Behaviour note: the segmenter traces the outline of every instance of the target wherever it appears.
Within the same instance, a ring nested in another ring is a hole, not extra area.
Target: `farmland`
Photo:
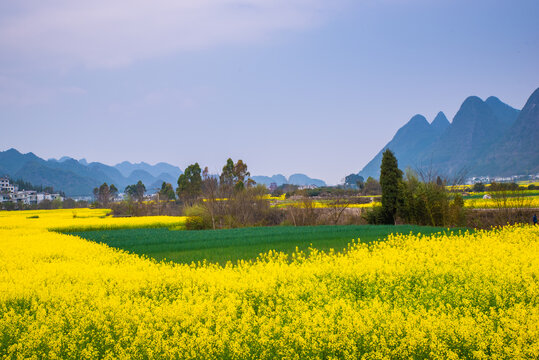
[[[402,225],[396,226],[383,226],[362,225],[358,226],[318,226],[296,227],[284,226],[196,231],[170,231],[166,228],[152,229],[131,229],[108,231],[95,231],[75,232],[71,234],[100,243],[141,255],[146,255],[157,260],[168,260],[182,263],[201,262],[205,260],[225,265],[229,261],[235,263],[239,260],[255,260],[261,253],[265,253],[271,250],[282,252],[290,256],[297,250],[307,252],[310,247],[323,251],[339,251],[347,248],[352,240],[367,243],[381,239],[392,233],[415,234],[431,234],[448,229],[431,227]]]
[[[138,218],[110,218],[103,210],[85,210],[74,214],[67,210],[29,212],[0,212],[0,357],[11,359],[35,358],[90,359],[147,359],[168,358],[195,359],[330,359],[426,358],[441,359],[472,358],[526,359],[539,357],[539,226],[511,226],[473,233],[390,235],[383,241],[359,242],[344,252],[327,253],[316,250],[287,254],[270,251],[255,261],[243,261],[223,267],[211,264],[191,265],[157,261],[75,236],[66,235],[51,230],[103,230],[158,227],[163,228],[180,228],[185,219],[172,217]]]

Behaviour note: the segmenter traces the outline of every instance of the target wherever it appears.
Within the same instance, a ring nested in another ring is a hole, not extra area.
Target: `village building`
[[[26,205],[33,205],[38,204],[45,200],[53,201],[54,200],[59,199],[63,201],[63,197],[59,194],[52,194],[40,192],[33,190],[19,190],[18,187],[10,183],[9,177],[0,177],[0,203],[8,202],[17,203],[22,203]]]

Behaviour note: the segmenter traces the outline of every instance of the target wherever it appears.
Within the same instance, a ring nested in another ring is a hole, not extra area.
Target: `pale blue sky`
[[[539,84],[539,1],[467,1],[385,0],[381,1],[343,0],[196,0],[118,1],[23,0],[0,2],[0,151],[13,147],[46,158],[64,155],[112,164],[122,161],[168,162],[184,168],[196,160],[217,173],[228,157],[246,160],[253,175],[291,174],[298,171],[336,184],[348,173],[359,171],[412,115],[422,113],[430,122],[440,109],[451,119],[466,96],[495,96],[519,109]]]

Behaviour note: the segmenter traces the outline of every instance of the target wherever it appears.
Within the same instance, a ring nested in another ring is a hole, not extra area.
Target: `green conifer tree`
[[[402,171],[398,167],[398,161],[391,150],[387,149],[383,154],[381,166],[380,184],[382,191],[382,202],[381,217],[380,221],[385,224],[395,224],[395,218],[397,211],[398,204],[401,194]]]

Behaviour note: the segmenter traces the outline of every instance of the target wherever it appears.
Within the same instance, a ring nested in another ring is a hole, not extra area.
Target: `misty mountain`
[[[3,170],[3,174],[14,174],[18,171],[25,165],[29,162],[34,161],[40,163],[45,163],[45,160],[38,157],[32,153],[22,154],[13,148],[5,151],[0,152],[0,166]]]
[[[450,125],[443,111],[439,113],[430,125],[423,115],[415,115],[401,128],[397,132],[391,141],[385,146],[378,153],[363,169],[359,174],[366,179],[370,176],[377,178],[379,177],[380,168],[383,152],[388,148],[394,152],[399,162],[399,166],[404,169],[408,167],[416,168],[418,160],[417,155],[426,152],[440,137],[447,129]]]
[[[502,123],[506,128],[512,126],[516,120],[520,112],[519,110],[515,109],[508,105],[504,103],[496,97],[490,95],[484,102],[491,108],[495,115]]]
[[[326,184],[323,180],[311,178],[306,175],[302,174],[294,174],[289,177],[288,182],[290,184],[302,186],[314,185],[319,187],[326,186]]]
[[[513,174],[535,174],[539,173],[539,88],[534,91],[512,125],[500,141],[491,147],[488,153],[483,160],[476,163],[477,171],[489,174],[512,175]]]
[[[287,179],[284,175],[278,174],[271,177],[265,176],[252,176],[251,178],[258,184],[263,184],[267,186],[271,185],[271,183],[276,183],[277,187],[284,184],[289,184],[301,186],[314,185],[319,187],[326,186],[326,184],[323,180],[311,178],[304,174],[293,174]]]
[[[469,172],[474,170],[473,166],[478,159],[484,158],[491,145],[499,141],[504,133],[508,130],[510,124],[501,120],[502,116],[490,107],[488,103],[475,96],[471,96],[464,101],[451,124],[438,140],[428,149],[419,154],[419,164],[424,168],[432,165],[437,171],[446,174],[455,174],[461,171]]]
[[[135,171],[140,170],[144,171],[148,173],[154,177],[158,177],[162,174],[169,174],[177,180],[179,176],[184,172],[178,167],[162,162],[152,165],[144,162],[136,163],[132,163],[125,161],[114,166],[124,177],[128,177]]]
[[[539,116],[539,93],[538,89],[531,96],[522,111],[515,109],[493,96],[484,101],[477,96],[470,96],[464,101],[450,124],[441,112],[429,126],[424,118],[416,115],[396,133],[394,137],[358,174],[364,177],[379,177],[382,152],[388,148],[394,152],[399,162],[399,167],[403,169],[410,167],[416,170],[431,171],[450,177],[463,172],[470,176],[504,176],[539,172],[539,144],[538,140]]]
[[[63,157],[58,160],[54,159],[44,160],[31,153],[23,154],[15,149],[10,149],[0,153],[0,175],[8,175],[15,179],[22,179],[36,185],[51,186],[58,190],[64,191],[69,196],[87,196],[92,194],[92,190],[103,183],[114,184],[121,192],[128,185],[136,183],[140,180],[146,185],[148,192],[154,192],[155,184],[161,185],[163,181],[169,182],[175,185],[181,170],[177,167],[164,163],[153,165],[144,163],[138,164],[122,163],[124,170],[130,166],[133,170],[129,172],[129,176],[124,176],[119,169],[97,162],[88,163],[84,160],[78,161],[69,157]],[[149,169],[151,172],[136,168],[142,164],[142,168]]]
[[[271,183],[275,183],[278,186],[288,183],[288,179],[283,175],[279,174],[270,177],[268,176],[252,176],[251,178],[258,184],[263,184],[267,186],[271,186]]]
[[[90,178],[76,174],[71,171],[58,168],[49,167],[46,162],[38,161],[28,161],[16,173],[8,173],[13,179],[22,179],[31,183],[46,186],[50,186],[57,190],[63,191],[68,195],[76,196],[85,195],[90,195],[93,188],[98,181],[94,178]]]
[[[155,177],[146,171],[142,170],[134,170],[127,178],[127,183],[131,184],[135,184],[136,183],[140,180],[141,181],[146,185],[150,185],[151,184],[156,181]],[[147,186],[147,190],[148,190],[148,186]]]

